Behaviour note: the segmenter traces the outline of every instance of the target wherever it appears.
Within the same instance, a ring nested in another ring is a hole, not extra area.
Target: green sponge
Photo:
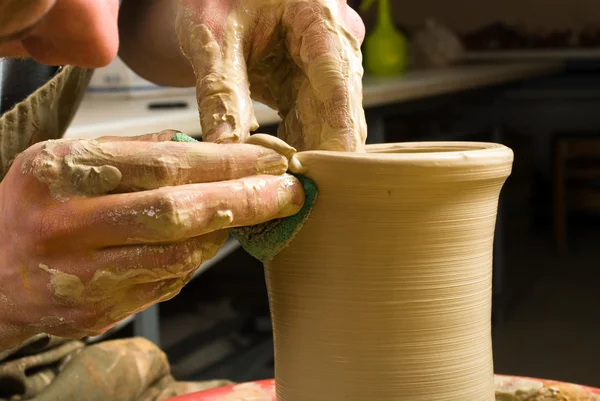
[[[253,226],[236,228],[231,230],[232,235],[248,253],[262,262],[268,261],[272,259],[288,245],[299,231],[312,211],[318,195],[318,191],[314,182],[305,176],[293,174],[302,183],[305,193],[305,201],[303,206],[297,214],[284,218],[274,220]],[[196,140],[184,134],[178,133],[173,136],[172,141],[181,142],[196,142]]]
[[[180,142],[197,142],[199,141],[189,136],[179,132],[172,137],[171,141]]]
[[[259,260],[265,262],[272,259],[290,243],[301,228],[310,214],[315,203],[318,193],[316,186],[312,180],[300,175],[295,175],[303,185],[305,193],[305,201],[303,206],[299,212],[294,215],[284,218],[274,220],[253,226],[237,228],[232,230],[232,234],[247,252]]]

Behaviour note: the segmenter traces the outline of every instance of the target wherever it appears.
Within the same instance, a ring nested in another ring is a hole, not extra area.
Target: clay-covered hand
[[[182,50],[189,59],[197,78],[197,94],[204,140],[218,142],[241,142],[258,127],[254,114],[251,99],[257,100],[277,110],[283,119],[277,135],[298,150],[315,149],[350,151],[363,151],[366,138],[366,127],[362,101],[362,59],[360,48],[364,35],[364,26],[359,16],[342,0],[178,0],[176,29]]]
[[[294,214],[300,210],[304,199],[303,187],[294,177],[286,174],[289,160],[272,150],[249,144],[178,143],[169,141],[175,132],[163,132],[139,137],[49,141],[36,144],[17,157],[0,187],[0,350],[40,331],[67,337],[79,337],[100,333],[124,317],[177,294],[202,262],[212,257],[227,238],[227,228],[250,225]]]

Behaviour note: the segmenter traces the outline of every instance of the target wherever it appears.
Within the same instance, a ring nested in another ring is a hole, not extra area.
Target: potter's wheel
[[[510,395],[519,392],[522,398],[524,391],[532,396],[539,395],[532,399],[548,401],[557,400],[600,401],[600,389],[548,380],[495,375],[497,400],[506,401],[517,400]],[[242,401],[246,400],[261,401],[276,401],[275,383],[272,379],[216,388],[171,399],[166,401]],[[545,397],[539,397],[542,393]]]

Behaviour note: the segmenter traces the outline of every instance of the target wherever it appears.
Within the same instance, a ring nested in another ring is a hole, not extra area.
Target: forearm
[[[176,9],[177,0],[123,0],[119,13],[120,48],[119,55],[124,62],[135,72],[143,78],[160,85],[179,87],[190,87],[195,86],[195,76],[188,60],[181,52],[175,29]]]

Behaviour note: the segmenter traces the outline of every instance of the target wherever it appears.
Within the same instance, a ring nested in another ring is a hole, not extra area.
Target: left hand
[[[178,0],[176,29],[182,49],[192,64],[197,80],[197,94],[204,140],[212,142],[242,142],[257,125],[252,106],[251,97],[279,111],[282,121],[277,135],[298,150],[313,149],[348,151],[363,151],[366,138],[366,127],[362,103],[362,60],[360,45],[364,37],[364,26],[359,16],[342,0]]]
[[[16,345],[33,334],[44,332],[65,337],[80,337],[101,332],[123,318],[176,295],[202,262],[212,258],[226,239],[228,228],[252,225],[295,214],[303,207],[304,195],[301,182],[286,173],[289,159],[273,150],[249,144],[180,143],[171,141],[175,131],[165,131],[160,133],[134,137],[102,138],[95,140],[64,139],[37,143],[16,157],[6,176],[0,183],[0,232],[4,233],[0,248],[0,350]]]

